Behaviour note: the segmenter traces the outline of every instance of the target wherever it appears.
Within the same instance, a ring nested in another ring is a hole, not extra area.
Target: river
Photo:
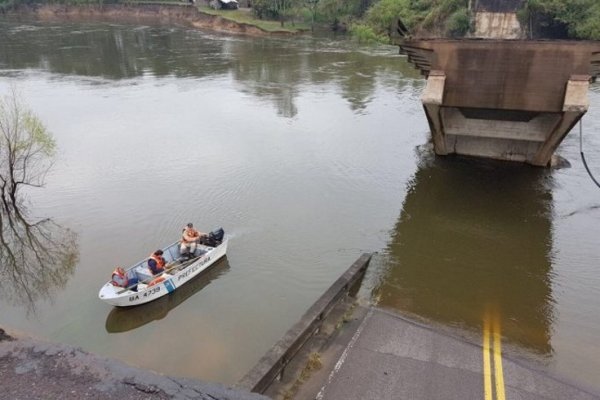
[[[0,325],[49,340],[62,342],[159,372],[231,384],[239,380],[361,253],[377,251],[359,296],[362,304],[374,303],[478,340],[485,316],[493,312],[501,320],[506,356],[526,359],[557,376],[598,391],[597,372],[600,368],[600,338],[599,195],[580,161],[578,134],[571,133],[557,151],[572,167],[555,170],[432,155],[426,119],[419,98],[425,82],[393,46],[363,47],[341,37],[245,38],[174,27],[67,22],[62,24],[1,20],[0,25],[0,93],[13,86],[54,135],[59,148],[44,188],[26,191],[29,214],[50,219],[76,235],[77,259],[75,268],[33,304],[5,291],[0,308]],[[116,265],[128,266],[176,239],[187,221],[205,231],[222,226],[231,237],[227,258],[200,278],[155,303],[130,310],[114,309],[98,300],[97,293]],[[593,84],[590,93],[591,109],[584,119],[584,148],[590,167],[600,175],[600,88]]]

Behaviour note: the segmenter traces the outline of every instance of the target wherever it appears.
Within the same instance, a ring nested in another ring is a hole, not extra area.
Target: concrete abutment
[[[588,92],[590,84],[598,74],[600,53],[600,42],[586,42],[501,40],[441,40],[406,40],[399,46],[409,59],[428,79],[421,98],[432,136],[435,152],[439,155],[455,154],[522,162],[538,166],[549,166],[556,149],[571,129],[589,109]]]

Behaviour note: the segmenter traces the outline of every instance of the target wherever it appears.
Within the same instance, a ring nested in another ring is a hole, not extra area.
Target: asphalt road
[[[583,400],[600,399],[598,394],[591,393],[518,361],[506,357],[500,350],[499,337],[494,337],[493,330],[484,334],[482,344],[477,344],[377,308],[370,308],[354,332],[352,337],[323,381],[316,398],[320,400],[364,400],[409,399],[413,400],[460,399],[504,400],[509,399],[562,399]]]

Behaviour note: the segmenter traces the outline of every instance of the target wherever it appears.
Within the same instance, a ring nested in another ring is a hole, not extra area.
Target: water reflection
[[[396,54],[396,48],[388,48],[380,54],[356,52],[353,46],[344,52],[342,41],[333,42],[326,38],[297,38],[293,41],[264,38],[234,38],[225,36],[213,37],[197,31],[156,26],[127,26],[107,24],[67,24],[44,26],[37,22],[28,25],[0,21],[0,69],[40,69],[54,73],[107,78],[116,80],[150,75],[157,76],[232,78],[241,84],[241,91],[273,103],[278,115],[290,118],[298,114],[297,100],[305,84],[320,85],[327,90],[334,88],[355,112],[361,113],[373,99],[379,77],[386,76],[419,78],[418,72]],[[392,86],[398,82],[385,82]]]
[[[228,48],[235,56],[232,60],[232,70],[234,78],[245,85],[242,90],[257,97],[270,99],[275,103],[279,115],[286,117],[294,117],[298,112],[295,100],[306,84],[327,86],[333,84],[339,88],[342,98],[346,99],[351,109],[358,112],[365,109],[373,97],[376,87],[378,75],[386,71],[400,72],[405,76],[417,78],[418,74],[398,57],[369,55],[353,51],[340,51],[339,42],[336,48],[328,48],[330,42],[320,39],[282,43],[281,41],[265,40],[239,41],[229,43]]]
[[[37,220],[30,215],[26,206],[25,189],[43,186],[45,177],[51,166],[55,146],[52,138],[45,130],[41,122],[20,100],[17,90],[13,86],[9,94],[0,98],[0,297],[10,304],[25,305],[28,313],[34,311],[37,300],[49,298],[55,289],[64,287],[74,269],[78,256],[75,235],[48,219]]]
[[[12,208],[2,207],[0,215],[0,297],[10,304],[26,306],[27,312],[34,312],[36,301],[50,298],[55,291],[64,288],[70,277],[73,273],[78,259],[78,254],[75,234],[48,219],[32,223],[27,222],[25,209],[21,206]]]
[[[211,266],[209,270],[204,272],[179,288],[169,295],[162,297],[150,303],[131,308],[113,308],[107,318],[105,325],[106,331],[110,333],[115,333],[124,332],[141,327],[153,321],[165,318],[170,311],[214,281],[225,274],[231,269],[227,257],[223,258]]]
[[[519,166],[455,159],[430,159],[425,156],[410,185],[401,214],[387,248],[387,270],[375,293],[381,306],[389,307],[440,322],[479,331],[486,315],[497,312],[500,316],[503,336],[541,354],[551,354],[551,335],[554,316],[552,289],[552,241],[550,176],[547,171]]]
[[[95,24],[82,26],[77,24],[45,25],[34,23],[30,25],[5,22],[0,24],[0,65],[4,69],[42,69],[53,73],[103,77],[110,79],[121,79],[137,77],[150,73],[156,76],[196,76],[200,77],[210,74],[223,74],[227,72],[227,59],[222,56],[222,43],[214,41],[205,41],[202,46],[190,46],[185,31],[164,28],[132,27],[104,24]]]

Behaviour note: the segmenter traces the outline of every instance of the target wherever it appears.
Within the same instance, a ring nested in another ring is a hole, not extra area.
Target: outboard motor
[[[224,236],[224,232],[223,228],[219,228],[212,231],[206,236],[202,238],[201,243],[207,246],[214,247],[215,247],[221,244],[223,240]]]
[[[223,240],[224,236],[224,232],[223,228],[219,228],[215,230],[214,229],[211,233],[210,231],[209,237],[213,237],[217,242],[221,243]]]

